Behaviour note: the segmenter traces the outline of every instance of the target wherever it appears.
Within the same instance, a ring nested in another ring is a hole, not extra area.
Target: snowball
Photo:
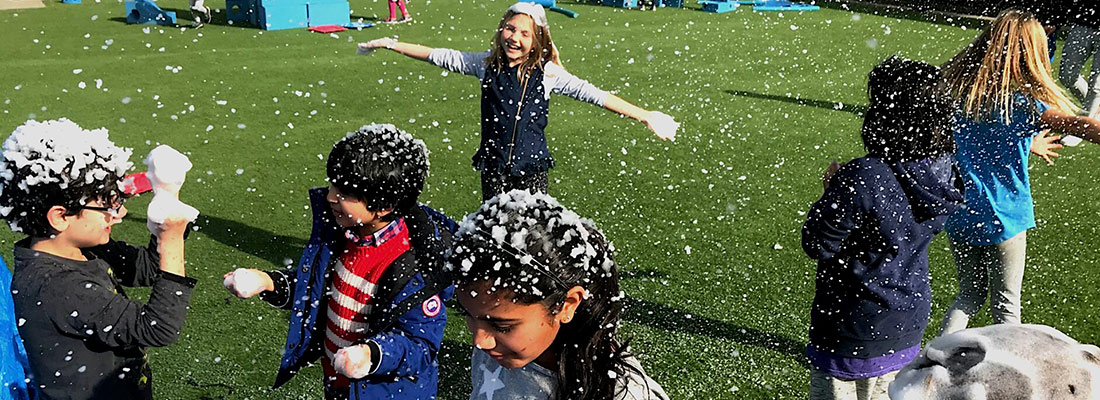
[[[670,140],[674,141],[678,128],[681,125],[670,116],[662,112],[656,111],[651,111],[647,119],[649,124],[658,137],[664,140]]]
[[[192,168],[192,164],[186,156],[169,146],[161,145],[152,150],[143,161],[148,167],[147,175],[153,188],[154,196],[148,207],[147,215],[148,221],[147,225],[150,231],[157,232],[156,225],[163,223],[165,219],[175,216],[194,221],[198,214],[198,210],[180,201],[178,195],[180,188],[185,181],[187,172]]]
[[[148,166],[148,176],[154,187],[173,184],[181,184],[185,181],[186,173],[192,168],[192,164],[186,156],[171,147],[167,145],[160,145],[152,150],[144,160],[144,164]]]
[[[223,286],[240,297],[248,298],[260,293],[264,289],[262,277],[256,272],[242,268],[238,268],[226,277],[223,282]]]
[[[369,351],[367,345],[358,345],[339,349],[333,357],[333,365],[336,371],[344,375],[353,379],[359,379],[368,375],[372,366],[369,355]]]

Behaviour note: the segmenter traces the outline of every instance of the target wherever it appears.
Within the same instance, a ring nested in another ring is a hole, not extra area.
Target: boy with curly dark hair
[[[184,242],[187,220],[179,216],[168,217],[162,224],[150,224],[154,233],[147,247],[136,247],[110,238],[111,228],[127,214],[121,181],[129,168],[130,149],[119,148],[109,141],[106,129],[86,131],[67,119],[43,122],[31,121],[15,130],[4,143],[0,169],[0,213],[13,230],[29,236],[15,244],[12,291],[19,332],[24,341],[30,365],[31,379],[42,399],[152,399],[152,376],[145,348],[166,346],[178,340],[196,280],[185,276]],[[153,286],[147,304],[128,298],[122,286]]]
[[[446,321],[443,305],[454,293],[443,273],[443,256],[450,240],[448,232],[439,228],[428,214],[439,215],[417,203],[428,173],[428,152],[423,142],[389,124],[364,126],[334,144],[327,163],[328,187],[309,191],[314,220],[313,232],[296,269],[266,271],[240,268],[225,275],[225,287],[240,298],[257,296],[274,306],[292,310],[284,356],[274,386],[283,385],[305,366],[321,359],[324,372],[324,390],[326,399],[369,398],[434,399],[438,380],[438,354]]]

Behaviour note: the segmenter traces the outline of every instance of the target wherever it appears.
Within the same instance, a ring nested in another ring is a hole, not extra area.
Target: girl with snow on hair
[[[559,205],[556,200],[544,194],[513,190],[490,199],[460,224],[447,267],[455,277],[456,295],[476,347],[472,356],[473,399],[514,398],[587,399],[668,399],[661,386],[646,375],[637,359],[617,336],[624,295],[619,288],[617,267],[612,257],[613,247],[593,224]]]
[[[1049,128],[1100,144],[1100,120],[1075,115],[1079,111],[1053,77],[1044,29],[1033,14],[1015,9],[1003,11],[978,37],[943,66],[944,86],[960,114],[954,133],[958,149],[956,158],[965,181],[965,206],[949,218],[946,227],[951,242],[959,279],[959,294],[946,313],[941,329],[941,335],[967,328],[969,318],[982,308],[988,295],[994,323],[1021,323],[1020,301],[1026,250],[1026,231],[1036,226],[1028,172],[1028,148],[1050,162],[1060,138],[1040,133]]]
[[[474,76],[482,81],[481,122],[481,145],[473,159],[473,165],[481,174],[483,201],[512,189],[528,189],[546,193],[548,185],[548,170],[555,165],[547,145],[544,131],[548,123],[548,107],[551,93],[558,93],[599,106],[642,122],[662,140],[673,140],[679,124],[664,113],[642,109],[571,74],[562,67],[557,49],[551,39],[545,11],[541,5],[520,2],[510,7],[503,16],[493,37],[491,51],[476,53],[439,49],[382,38],[359,44],[359,51],[364,54],[380,48],[386,48],[415,59],[426,61],[453,72]]]

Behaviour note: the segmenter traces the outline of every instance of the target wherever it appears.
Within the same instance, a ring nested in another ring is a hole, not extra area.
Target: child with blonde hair
[[[1032,150],[1040,154],[1051,154],[1050,149],[1058,147],[1057,136],[1046,136],[1043,131],[1049,129],[1073,135],[1100,144],[1100,120],[1077,116],[1078,109],[1054,79],[1048,55],[1048,43],[1043,27],[1033,14],[1015,9],[1006,9],[974,41],[943,66],[945,90],[953,99],[960,113],[955,133],[958,150],[956,158],[965,181],[965,206],[949,218],[946,229],[950,237],[959,279],[959,294],[947,312],[941,328],[942,335],[966,328],[969,320],[983,305],[988,293],[994,323],[1020,323],[1020,298],[1024,268],[1027,230],[1036,226],[1028,173],[1028,152],[1034,138],[1035,146]]]

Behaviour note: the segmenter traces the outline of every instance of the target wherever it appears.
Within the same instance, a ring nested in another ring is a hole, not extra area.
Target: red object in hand
[[[321,33],[331,33],[343,31],[348,30],[345,27],[337,25],[321,25],[317,26],[313,26],[308,28],[309,31]]]
[[[151,182],[144,171],[128,175],[123,180],[123,191],[125,194],[133,196],[148,192],[152,190]]]

